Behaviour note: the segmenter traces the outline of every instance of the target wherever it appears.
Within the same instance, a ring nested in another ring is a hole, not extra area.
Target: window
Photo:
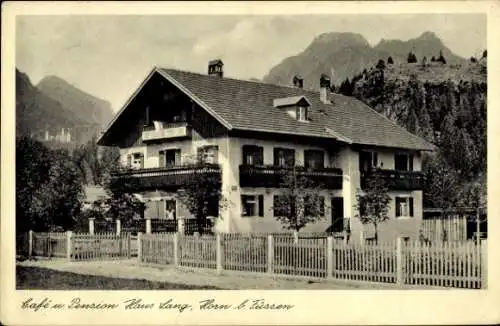
[[[171,220],[175,220],[176,218],[176,200],[174,199],[169,199],[165,200],[165,218]]]
[[[263,207],[264,200],[263,195],[241,195],[241,199],[242,211],[241,215],[245,217],[252,217],[257,216],[262,217],[264,216]]]
[[[144,155],[141,153],[133,153],[128,155],[127,156],[127,166],[130,168],[135,169],[139,169],[144,167]]]
[[[313,197],[309,196],[305,196],[304,199],[304,212],[305,216],[311,216],[316,215],[321,216],[325,216],[325,197],[323,196]]]
[[[396,217],[413,217],[414,215],[413,198],[411,197],[397,197],[395,198],[396,204]]]
[[[395,170],[400,171],[413,171],[413,155],[408,154],[404,153],[397,153],[399,154],[395,154]]]
[[[299,106],[298,108],[297,106],[296,116],[298,121],[307,121],[307,108],[305,107]]]
[[[281,148],[275,148],[274,151],[274,165],[277,166],[283,167],[290,166],[294,166],[295,164],[295,150],[291,149]]]
[[[359,154],[359,167],[361,172],[371,171],[374,167],[378,167],[378,156],[377,152],[365,151],[361,151]]]
[[[274,216],[292,216],[295,214],[296,208],[296,200],[297,199],[286,196],[275,195],[273,198],[273,210]]]
[[[263,147],[251,145],[245,145],[242,147],[243,157],[243,164],[248,165],[263,165]]]
[[[305,167],[308,168],[323,168],[324,166],[324,151],[320,150],[305,150],[304,153],[304,159]]]
[[[198,147],[198,155],[200,163],[217,164],[218,162],[218,146],[212,145],[208,146]]]
[[[181,165],[181,150],[179,149],[172,149],[168,150],[164,150],[159,152],[159,166],[162,167],[168,167],[177,166]]]

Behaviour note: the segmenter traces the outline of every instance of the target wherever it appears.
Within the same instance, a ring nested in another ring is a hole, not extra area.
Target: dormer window
[[[307,121],[307,107],[302,106],[298,106],[296,116],[298,121]]]
[[[273,107],[280,108],[284,110],[293,118],[298,121],[308,121],[308,109],[311,105],[305,96],[291,96],[293,97],[279,98],[273,100]]]

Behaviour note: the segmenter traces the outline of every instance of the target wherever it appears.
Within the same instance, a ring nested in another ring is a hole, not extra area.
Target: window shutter
[[[165,218],[165,206],[166,202],[165,199],[161,199],[160,201],[157,201],[158,205],[158,218]]]
[[[144,167],[144,155],[142,152],[140,155],[140,168],[143,169]]]
[[[263,165],[263,147],[256,147],[255,154],[255,163],[253,164],[259,165]]]
[[[279,161],[280,149],[278,148],[274,148],[273,154],[274,158],[274,165],[277,166],[279,165]]]
[[[410,216],[413,217],[414,215],[413,199],[413,197],[410,197],[409,200],[409,208]]]
[[[409,171],[413,171],[413,155],[409,155],[409,159],[408,157],[409,163]]]
[[[127,167],[130,168],[131,168],[132,164],[132,156],[133,155],[129,154],[127,156]]]
[[[324,196],[320,196],[319,199],[319,206],[320,216],[325,216],[325,198]]]
[[[258,216],[263,217],[264,215],[264,199],[263,195],[259,195],[258,198]]]
[[[401,198],[397,197],[396,198],[396,217],[402,216],[401,215]]]
[[[182,150],[178,149],[176,150],[175,151],[175,165],[177,166],[181,165],[181,151]]]
[[[161,150],[163,151],[159,151],[159,167],[165,167],[165,151]]]
[[[289,166],[295,166],[295,150],[291,149],[293,150],[289,150],[286,156],[287,156],[286,163]]]

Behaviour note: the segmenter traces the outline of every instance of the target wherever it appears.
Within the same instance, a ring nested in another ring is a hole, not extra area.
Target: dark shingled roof
[[[392,121],[375,111],[359,100],[338,94],[330,94],[331,104],[325,104],[321,102],[319,92],[308,91],[303,89],[234,79],[217,77],[171,69],[156,68],[159,73],[172,82],[182,85],[183,90],[190,93],[203,103],[206,109],[231,129],[286,133],[308,136],[333,138],[350,143],[420,150],[434,150],[434,146],[421,138],[407,131]],[[305,95],[312,104],[307,113],[310,121],[306,122],[297,121],[291,117],[283,110],[273,106],[273,99]]]

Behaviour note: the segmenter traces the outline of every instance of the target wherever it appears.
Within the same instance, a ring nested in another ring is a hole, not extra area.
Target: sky
[[[16,16],[16,67],[30,77],[32,83],[37,84],[44,76],[57,75],[84,91],[110,102],[114,111],[118,111],[155,65],[202,73],[206,73],[208,61],[215,58],[223,59],[225,76],[242,79],[261,78],[274,66],[285,58],[299,53],[307,47],[317,35],[328,32],[352,32],[362,34],[373,47],[382,39],[395,39],[406,40],[417,37],[426,31],[433,31],[455,53],[466,58],[479,55],[486,47],[486,16],[481,14],[454,14],[384,15],[380,14],[330,15],[260,16],[209,15],[187,16],[162,15],[120,16],[116,15],[48,16]]]

